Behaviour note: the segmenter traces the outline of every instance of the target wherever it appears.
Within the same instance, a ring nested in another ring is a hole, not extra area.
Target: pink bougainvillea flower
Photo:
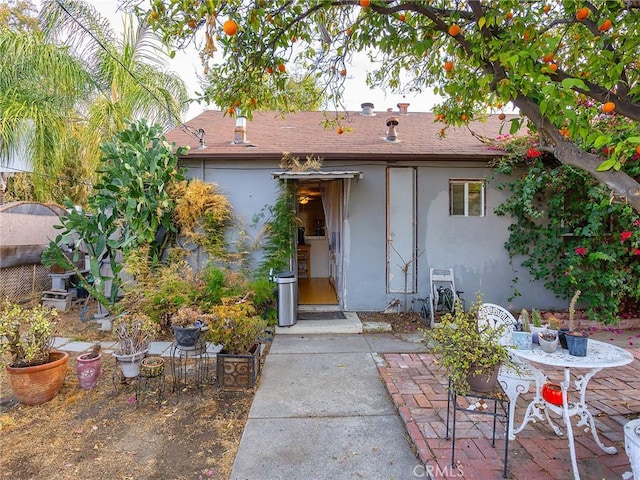
[[[633,223],[633,226],[638,227],[640,227],[640,219],[636,219]]]
[[[526,153],[527,157],[530,158],[536,158],[541,156],[542,154],[543,153],[534,148],[529,148]]]
[[[633,248],[632,251],[632,255],[640,255],[640,248]]]
[[[629,231],[625,231],[620,234],[621,242],[623,242],[630,238],[632,236],[633,232]]]
[[[588,250],[584,247],[576,247],[575,249],[575,253],[580,256],[582,256],[586,255],[587,251]]]

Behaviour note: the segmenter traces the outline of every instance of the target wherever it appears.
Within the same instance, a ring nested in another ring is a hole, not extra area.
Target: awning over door
[[[281,172],[272,172],[273,178],[288,180],[322,180],[345,179],[362,179],[363,173],[359,171],[283,171]]]

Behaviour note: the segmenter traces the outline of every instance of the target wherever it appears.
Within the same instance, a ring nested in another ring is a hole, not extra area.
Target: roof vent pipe
[[[361,104],[361,115],[366,116],[373,116],[375,115],[373,109],[375,104],[368,102]]]
[[[397,105],[400,114],[407,115],[408,113],[408,108],[410,104],[411,103],[398,103]]]
[[[236,119],[236,123],[234,131],[234,144],[240,144],[247,143],[246,132],[246,117],[242,116],[238,116]]]
[[[391,117],[387,119],[386,124],[388,128],[386,140],[390,142],[394,142],[397,141],[397,136],[395,128],[399,123],[399,121],[398,117]]]

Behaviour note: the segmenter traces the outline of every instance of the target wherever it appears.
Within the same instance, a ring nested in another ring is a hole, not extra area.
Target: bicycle
[[[417,301],[421,303],[420,311],[422,318],[426,320],[432,318],[432,314],[431,310],[435,305],[434,313],[455,313],[455,307],[456,299],[459,299],[462,304],[463,312],[465,309],[464,299],[459,296],[465,292],[461,291],[454,291],[450,286],[440,286],[434,288],[433,303],[430,296],[412,299],[412,311],[413,309],[413,304]]]

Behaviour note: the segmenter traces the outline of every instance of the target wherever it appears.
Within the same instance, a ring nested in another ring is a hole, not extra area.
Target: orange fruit
[[[279,64],[278,67],[279,72],[284,73],[286,70],[286,68],[284,64]]]
[[[352,32],[352,28],[350,27],[349,27],[345,30],[345,34],[348,36],[351,36]]]
[[[267,73],[272,74],[274,72],[274,68],[271,66],[270,65],[267,69]]]
[[[500,102],[499,101],[496,105],[496,108],[501,109],[503,106],[504,105]]]
[[[341,135],[342,133],[343,135],[344,131],[342,127],[338,127],[336,130],[337,134]]]
[[[604,32],[610,29],[612,25],[612,23],[610,19],[606,19],[603,23],[603,24],[599,26],[599,30],[603,32]]]
[[[511,20],[513,17],[513,13],[511,12],[507,12],[506,16],[505,14],[505,19],[507,20]]]
[[[546,14],[547,13],[551,10],[551,7],[548,5],[544,5],[543,10]]]
[[[240,102],[237,100],[235,100],[233,104],[234,107],[236,107],[240,106]]]
[[[454,24],[449,27],[448,32],[450,35],[455,37],[456,36],[460,34],[461,30],[459,25],[455,24]]]
[[[235,113],[235,109],[232,105],[232,107],[228,107],[227,112],[229,115],[233,115]]]
[[[553,59],[554,58],[554,54],[552,53],[548,53],[542,57],[542,61],[545,63],[550,63]]]
[[[298,42],[297,41],[297,37],[295,36],[294,36],[291,38],[291,42],[294,43]]]
[[[347,72],[346,69],[342,69],[340,72],[341,77],[342,76],[346,76]]]
[[[576,15],[576,19],[580,21],[581,21],[587,18],[591,12],[589,8],[587,7],[582,7],[577,11]]]
[[[236,34],[238,30],[238,26],[236,22],[232,20],[227,20],[223,25],[223,30],[227,35],[232,36]]]
[[[468,120],[468,116],[466,114],[462,114],[461,116],[461,120],[464,122],[466,122]]]
[[[556,65],[558,64],[552,63],[547,67],[554,72],[557,71],[558,66]]]
[[[364,8],[366,8],[370,6],[370,0],[360,0],[360,6]]]
[[[191,19],[188,23],[189,28],[194,29],[196,29],[197,26],[197,22],[195,20]]]
[[[602,109],[604,113],[610,113],[614,111],[616,107],[614,102],[605,102],[607,103],[603,104]]]
[[[454,65],[453,64],[451,61],[447,61],[444,63],[444,67],[445,71],[449,72],[452,71]]]
[[[636,148],[636,152],[639,156],[640,154],[640,146],[639,144]]]
[[[399,14],[399,17],[398,17],[401,22],[405,22],[406,18],[405,14]]]
[[[255,105],[257,104],[257,100],[255,98],[251,98],[249,101],[250,106],[251,105]]]
[[[531,39],[531,32],[528,30],[526,30],[523,35],[524,40],[527,41]]]
[[[573,37],[574,40],[577,41],[581,38],[580,34],[575,34]]]
[[[499,114],[498,118],[501,120],[505,120],[506,119],[506,115],[504,113],[500,113],[502,114]]]

